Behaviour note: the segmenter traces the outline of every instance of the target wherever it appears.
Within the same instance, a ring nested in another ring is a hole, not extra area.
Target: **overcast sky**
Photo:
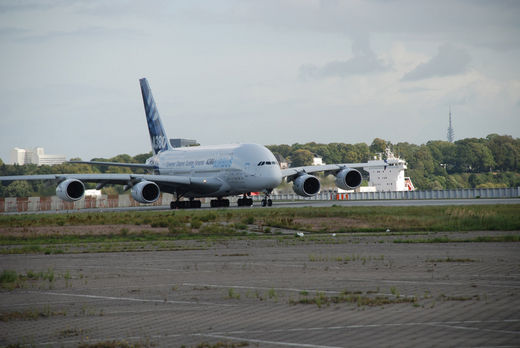
[[[449,104],[452,109],[455,138],[484,137],[492,132],[520,137],[520,1],[380,1],[233,0],[211,1],[44,1],[0,1],[0,158],[9,163],[12,147],[44,147],[47,153],[83,158],[109,157],[122,153],[133,155],[151,151],[138,80],[147,76],[169,137],[193,138],[204,144],[251,142],[265,144],[320,142],[371,143],[376,136],[394,142],[424,143],[430,140],[446,139]]]

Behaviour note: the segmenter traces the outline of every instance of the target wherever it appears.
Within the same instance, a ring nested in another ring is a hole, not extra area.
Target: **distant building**
[[[195,146],[198,145],[196,140],[179,138],[175,138],[177,139],[170,139],[170,143],[172,147],[176,148],[183,147]]]
[[[21,165],[27,164],[46,165],[52,165],[61,164],[66,161],[65,155],[57,155],[45,154],[43,147],[37,147],[33,149],[22,149],[15,147],[11,152],[11,163]]]
[[[313,160],[312,165],[323,165],[325,164],[322,159],[322,157],[316,154],[313,155]]]
[[[289,168],[290,164],[283,156],[277,153],[274,153],[275,157],[278,162],[281,169],[285,169]]]

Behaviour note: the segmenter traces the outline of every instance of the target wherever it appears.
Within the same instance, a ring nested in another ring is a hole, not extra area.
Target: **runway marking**
[[[79,297],[96,299],[109,300],[126,301],[139,302],[158,303],[179,304],[202,305],[207,305],[227,307],[234,307],[237,305],[225,304],[220,304],[208,302],[181,301],[167,300],[142,299],[127,297],[101,296],[99,295],[75,294],[69,293],[45,292],[37,292],[29,291],[26,293],[32,293],[43,294],[47,295],[60,296]]]
[[[267,344],[273,344],[277,345],[297,347],[316,348],[341,348],[343,347],[329,346],[317,345],[297,343],[285,342],[276,341],[272,341],[256,339],[244,338],[229,336],[214,334],[196,334],[196,336],[201,336],[215,338],[219,338],[233,340],[247,341],[247,342]]]
[[[284,329],[262,330],[248,330],[216,332],[212,334],[221,335],[252,334],[270,333],[293,332],[315,331],[326,330],[362,329],[365,328],[397,327],[414,326],[420,326],[424,325],[464,329],[476,331],[493,331],[518,335],[520,331],[514,331],[496,330],[481,328],[461,327],[455,327],[455,325],[474,324],[508,323],[516,322],[520,322],[520,319],[508,319],[506,320],[493,320],[483,321],[479,320],[463,321],[433,322],[421,322],[399,323],[373,324],[359,324],[342,326],[326,327],[316,327],[300,328]]]
[[[476,328],[471,327],[459,326],[440,324],[432,324],[429,326],[444,327],[451,328],[455,329],[479,331],[485,331],[497,333],[517,334],[520,334],[520,331],[497,330],[496,329]]]
[[[470,285],[466,282],[438,282],[434,280],[433,281],[429,280],[419,281],[397,280],[370,279],[356,278],[347,278],[343,279],[338,279],[336,280],[346,281],[369,282],[392,283],[417,284],[428,284],[433,286],[438,285],[448,285],[453,286]],[[520,288],[520,285],[509,285],[487,284],[482,284],[474,281],[468,280],[471,284],[474,284],[483,287],[509,288]]]
[[[232,335],[251,334],[261,334],[291,332],[317,331],[324,330],[334,330],[357,329],[370,328],[393,327],[429,325],[429,326],[436,325],[440,327],[456,328],[452,325],[471,324],[510,323],[515,323],[520,322],[520,319],[505,319],[503,320],[490,320],[486,321],[482,320],[460,321],[436,322],[422,322],[400,323],[376,324],[362,324],[342,326],[324,327],[296,328],[265,330],[252,330],[226,331],[210,333],[193,333],[140,336],[103,338],[91,339],[90,342],[98,342],[110,340],[122,340],[156,339],[189,336],[201,336],[234,340],[239,340],[257,343],[274,344],[290,346],[313,348],[341,348],[335,347],[319,345],[309,345],[297,343],[270,341],[235,337]],[[48,345],[65,344],[83,342],[79,340],[70,340],[66,341],[62,341],[44,342],[43,345]],[[477,330],[504,332],[514,334],[520,334],[520,331],[507,331],[473,328],[461,327],[459,328],[479,331]],[[499,347],[504,348],[517,346],[498,346],[484,347],[478,347],[483,348]]]

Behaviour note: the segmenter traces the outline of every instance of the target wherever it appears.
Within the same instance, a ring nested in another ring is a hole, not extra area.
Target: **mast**
[[[454,131],[452,125],[452,119],[451,108],[451,104],[449,107],[449,126],[447,132],[447,138],[448,142],[453,143],[454,139]]]

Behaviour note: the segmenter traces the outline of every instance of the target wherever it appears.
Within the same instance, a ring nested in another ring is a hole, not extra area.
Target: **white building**
[[[381,158],[368,161],[371,166],[362,168],[369,173],[369,181],[368,185],[375,187],[376,191],[406,191],[414,189],[410,179],[405,177],[404,170],[407,169],[406,162],[402,159],[395,157],[393,153],[387,147],[386,152],[387,159],[385,161]]]
[[[11,163],[21,165],[27,164],[46,165],[51,165],[60,164],[66,161],[65,155],[57,155],[45,154],[43,147],[37,147],[33,149],[22,149],[15,147],[11,152]]]
[[[324,165],[325,163],[323,161],[321,156],[314,154],[312,165]]]

